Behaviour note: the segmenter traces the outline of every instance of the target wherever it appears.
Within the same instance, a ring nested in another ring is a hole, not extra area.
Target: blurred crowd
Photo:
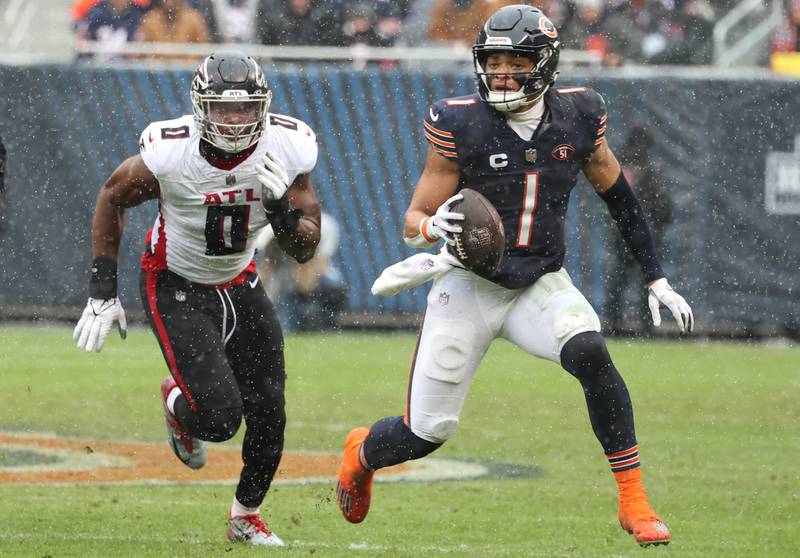
[[[774,31],[771,43],[771,52],[776,53],[795,53],[800,52],[800,0],[788,0],[783,20],[778,27]]]
[[[434,44],[468,46],[473,43],[481,24],[499,8],[520,0],[121,0],[75,0],[72,14],[79,38],[106,44],[110,49],[127,41],[194,43],[243,43],[290,46],[344,46],[361,45],[382,47],[395,45],[422,46]],[[711,62],[713,23],[732,6],[732,0],[535,0],[527,2],[544,10],[560,30],[565,48],[592,51],[605,65],[614,66],[627,63],[699,64]]]

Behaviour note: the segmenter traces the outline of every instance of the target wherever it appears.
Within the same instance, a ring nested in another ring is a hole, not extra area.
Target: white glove
[[[455,202],[463,199],[463,195],[459,193],[448,199],[441,205],[433,216],[429,218],[428,222],[423,224],[426,228],[425,232],[427,236],[436,239],[443,239],[452,246],[455,242],[452,237],[452,233],[459,233],[463,231],[461,225],[450,223],[454,221],[464,220],[464,214],[450,211],[450,206]]]
[[[661,278],[650,284],[649,289],[648,304],[650,309],[653,321],[653,325],[657,327],[661,325],[660,306],[662,305],[667,307],[672,314],[681,332],[692,332],[694,325],[693,314],[691,308],[682,296],[673,291],[666,278]]]
[[[113,324],[117,322],[121,338],[125,340],[127,333],[127,324],[125,314],[119,298],[102,300],[89,297],[87,305],[73,333],[73,340],[77,340],[77,347],[88,352],[101,352],[107,336]]]
[[[255,166],[257,180],[262,184],[262,194],[265,201],[271,201],[280,200],[286,193],[289,187],[288,175],[283,165],[274,153],[267,151],[262,159],[262,163]]]

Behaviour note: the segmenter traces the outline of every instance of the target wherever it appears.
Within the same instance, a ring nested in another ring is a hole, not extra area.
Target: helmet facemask
[[[235,153],[243,151],[258,142],[265,126],[265,118],[270,105],[272,96],[272,92],[249,94],[245,91],[232,89],[224,91],[220,94],[192,92],[192,104],[200,136],[214,146],[226,152]]]
[[[221,51],[208,56],[199,67],[192,82],[191,99],[197,127],[201,138],[218,149],[230,153],[238,153],[256,144],[265,128],[265,119],[272,99],[272,95],[263,72],[254,59],[238,51]]]
[[[558,50],[545,46],[537,48],[510,48],[502,49],[476,45],[473,49],[473,56],[476,76],[478,81],[480,97],[498,111],[509,112],[534,102],[544,94],[555,79],[557,72],[548,75],[547,69],[556,66],[558,57]],[[528,73],[487,72],[485,67],[488,56],[501,52],[524,56],[533,62],[533,68]],[[508,90],[500,91],[492,90],[491,79],[497,75],[509,75],[521,86],[515,91]]]

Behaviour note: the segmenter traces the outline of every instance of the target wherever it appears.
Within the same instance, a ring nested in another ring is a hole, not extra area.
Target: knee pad
[[[205,441],[214,442],[220,442],[225,441],[233,437],[239,429],[242,419],[242,407],[231,407],[229,408],[200,410],[197,414],[197,424],[198,428],[201,433],[198,437]]]
[[[555,336],[563,349],[570,340],[575,336],[585,332],[599,332],[601,328],[600,321],[595,311],[586,303],[578,303],[568,306],[563,310],[554,323],[553,330]]]
[[[561,366],[581,381],[611,365],[612,361],[603,338],[599,332],[591,331],[577,334],[565,344],[561,352]]]
[[[459,384],[464,378],[470,366],[470,360],[475,338],[475,326],[470,322],[465,320],[439,319],[429,319],[425,324],[425,329],[423,333],[430,356],[420,363],[423,368],[423,373],[430,378],[437,381],[452,384]]]
[[[411,430],[414,435],[427,441],[436,444],[442,444],[452,437],[457,433],[459,424],[459,417],[455,415],[437,414],[429,414],[422,417],[412,418]]]

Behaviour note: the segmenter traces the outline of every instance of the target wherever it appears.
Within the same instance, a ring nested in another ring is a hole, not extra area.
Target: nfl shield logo
[[[526,162],[530,163],[534,163],[536,161],[537,157],[537,150],[533,148],[530,148],[525,150],[525,158]]]
[[[231,174],[226,176],[226,185],[231,186],[235,184],[236,183],[236,179],[235,175]]]
[[[443,306],[446,306],[449,302],[450,295],[448,293],[444,292],[440,292],[439,297],[439,304]]]

